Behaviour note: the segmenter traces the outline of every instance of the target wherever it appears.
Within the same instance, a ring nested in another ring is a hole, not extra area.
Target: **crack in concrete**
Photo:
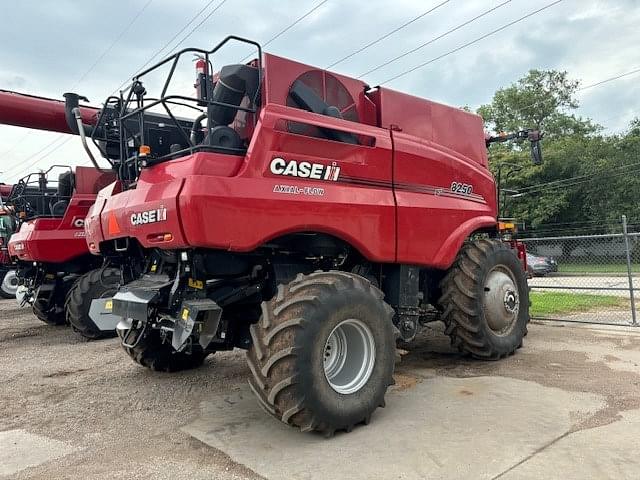
[[[621,420],[621,416],[619,414],[621,410],[613,407],[609,401],[610,399],[608,396],[606,406],[598,410],[579,423],[572,426],[569,430],[540,447],[529,455],[491,479],[496,480],[530,460],[540,453],[552,446],[561,440],[575,433],[608,425]],[[602,413],[608,414],[604,420],[602,417]]]
[[[510,467],[497,475],[491,478],[491,480],[496,480],[502,477],[528,461],[543,451],[552,446],[556,443],[569,435],[575,432],[570,429],[561,435],[553,439],[544,445],[540,447],[533,452]]]

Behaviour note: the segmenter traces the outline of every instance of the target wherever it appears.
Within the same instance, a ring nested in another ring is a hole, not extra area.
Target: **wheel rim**
[[[18,278],[16,274],[15,270],[9,270],[5,275],[1,287],[4,292],[9,295],[15,296],[18,286]]]
[[[488,325],[493,332],[498,335],[505,335],[509,333],[515,324],[518,317],[520,303],[518,289],[512,272],[506,267],[502,265],[498,265],[491,270],[487,276],[484,288],[484,301],[485,315]]]
[[[368,381],[372,373],[375,362],[375,342],[371,330],[361,321],[354,319],[349,319],[341,322],[333,329],[325,344],[323,362],[326,379],[333,390],[341,394],[352,394],[361,389]]]

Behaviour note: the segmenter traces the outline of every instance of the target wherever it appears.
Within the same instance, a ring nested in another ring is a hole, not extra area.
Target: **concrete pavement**
[[[239,480],[339,478],[360,479],[396,478],[501,479],[575,478],[636,479],[640,470],[636,445],[640,432],[640,329],[613,327],[587,328],[574,324],[532,322],[523,347],[515,355],[498,362],[481,362],[461,357],[452,350],[440,324],[430,325],[409,348],[396,370],[397,385],[387,394],[387,408],[376,411],[370,424],[329,440],[285,427],[263,413],[245,386],[250,373],[242,351],[220,352],[207,359],[201,369],[173,374],[155,374],[134,364],[114,340],[82,342],[68,328],[46,326],[25,309],[17,310],[14,302],[0,301],[0,406],[0,478],[13,480],[61,478],[77,480],[94,479]]]
[[[640,371],[639,332],[629,329],[613,331],[606,341],[601,330],[546,326],[532,326],[533,331],[542,328],[552,341],[543,342],[536,334],[519,354],[502,362],[466,362],[462,372],[439,354],[441,347],[421,347],[409,353],[397,374],[397,385],[387,396],[387,407],[376,412],[370,425],[328,440],[316,435],[302,434],[276,421],[261,411],[248,387],[230,395],[224,392],[215,393],[201,404],[201,416],[182,430],[269,479],[293,479],[362,478],[433,479],[638,478],[640,463],[636,439],[640,437]],[[628,382],[623,389],[638,395],[636,400],[628,399],[613,383]],[[585,332],[603,343],[583,342]],[[459,372],[453,377],[442,376],[453,371]],[[625,399],[623,414],[619,401]]]

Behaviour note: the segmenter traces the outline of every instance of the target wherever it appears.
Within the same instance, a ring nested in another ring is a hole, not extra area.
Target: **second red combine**
[[[108,310],[107,298],[115,292],[119,279],[119,271],[104,264],[101,258],[90,254],[85,240],[84,219],[99,190],[115,180],[116,175],[110,170],[104,171],[96,167],[83,167],[53,166],[46,171],[29,174],[10,187],[4,186],[6,210],[11,213],[10,224],[15,231],[7,244],[11,269],[7,275],[13,286],[17,283],[17,297],[22,306],[30,305],[38,318],[47,324],[56,325],[70,324],[72,328],[83,336],[92,339],[113,335],[116,319]],[[74,118],[68,115],[65,102],[57,100],[5,91],[0,91],[0,123],[70,134],[77,133],[77,124]],[[81,107],[86,122],[95,121],[98,110],[88,107]],[[103,326],[104,330],[98,328],[97,323]]]

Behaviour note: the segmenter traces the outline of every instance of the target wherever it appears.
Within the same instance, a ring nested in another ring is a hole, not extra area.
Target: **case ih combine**
[[[15,298],[18,282],[14,266],[9,255],[7,245],[11,236],[16,228],[16,222],[14,218],[12,209],[6,203],[7,199],[12,187],[10,185],[0,184],[0,298]]]
[[[113,312],[123,318],[117,328],[125,350],[136,362],[154,370],[172,371],[199,366],[209,353],[236,348],[246,349],[252,387],[262,408],[280,420],[304,431],[320,431],[327,435],[368,422],[393,382],[397,340],[411,341],[424,323],[443,320],[454,347],[479,359],[498,359],[514,353],[522,344],[528,321],[528,293],[524,269],[524,250],[515,241],[503,242],[497,218],[496,185],[489,171],[482,120],[477,115],[381,87],[373,89],[361,81],[261,52],[259,44],[230,36],[211,50],[184,49],[138,75],[120,96],[108,98],[96,122],[83,122],[82,113],[70,101],[68,113],[76,118],[83,141],[90,136],[118,174],[118,180],[100,191],[84,222],[90,251],[121,267],[121,285],[113,298]],[[168,93],[180,59],[197,54],[196,97]],[[258,58],[248,64],[225,65],[212,74],[219,50],[232,40],[257,47]],[[158,96],[148,95],[144,81],[164,68],[170,71]],[[172,113],[177,104],[188,104],[199,111],[190,120]]]
[[[104,311],[105,298],[114,293],[119,277],[118,270],[103,267],[102,259],[90,254],[84,236],[84,219],[99,190],[116,178],[112,171],[103,172],[91,167],[77,167],[74,172],[70,167],[54,166],[46,172],[33,173],[21,179],[11,188],[6,200],[19,226],[8,244],[8,253],[17,269],[13,279],[20,283],[18,294],[22,305],[31,304],[34,314],[45,323],[56,325],[68,323],[84,337],[93,339],[113,335],[114,317]],[[0,123],[74,134],[75,121],[69,126],[65,116],[65,102],[0,91]],[[99,331],[92,318],[99,318],[105,326],[111,317],[112,330]],[[84,114],[90,120],[97,111],[85,107]]]

